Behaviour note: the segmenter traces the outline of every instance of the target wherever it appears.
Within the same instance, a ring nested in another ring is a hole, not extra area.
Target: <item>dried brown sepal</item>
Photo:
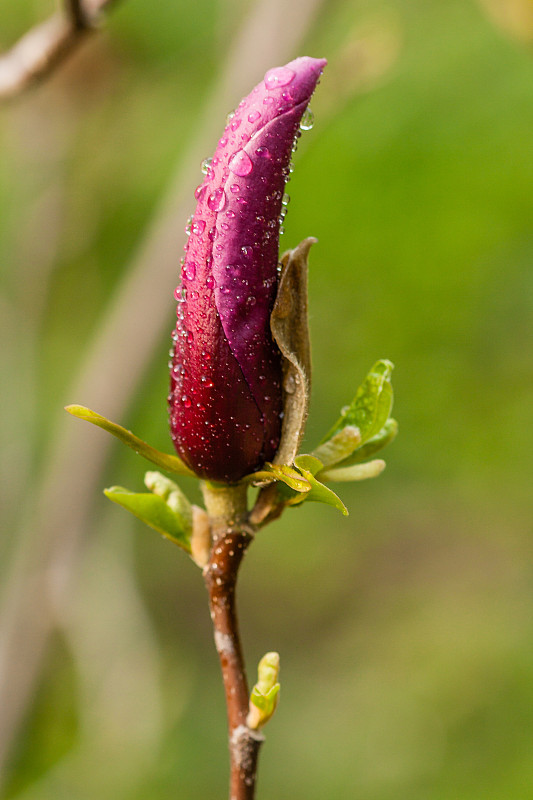
[[[313,237],[308,237],[295,248],[284,253],[281,259],[281,275],[276,299],[270,320],[272,335],[282,354],[283,386],[283,420],[280,444],[272,463],[280,465],[292,464],[297,454],[307,421],[311,378],[311,367],[307,288],[308,282],[308,256],[311,245],[318,241]],[[276,484],[271,484],[260,491],[253,509],[250,514],[250,522],[258,527],[279,516],[286,502],[281,499]]]
[[[280,445],[273,461],[277,464],[292,464],[297,454],[307,421],[311,374],[310,343],[308,321],[307,277],[308,273],[308,256],[311,245],[317,242],[316,238],[308,237],[294,249],[284,253],[281,259],[282,269],[278,292],[271,317],[271,329],[273,337],[282,354],[283,382],[283,409],[284,413]]]

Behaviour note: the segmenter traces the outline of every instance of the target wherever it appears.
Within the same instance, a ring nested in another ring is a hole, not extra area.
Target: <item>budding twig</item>
[[[234,487],[228,486],[215,489],[204,483],[203,493],[212,526],[213,542],[210,559],[204,570],[204,578],[208,592],[215,643],[220,662],[226,698],[230,755],[230,800],[254,800],[257,763],[263,736],[248,726],[249,695],[235,604],[235,591],[239,567],[245,552],[252,539],[253,531],[247,524],[246,499],[246,489],[243,485]]]

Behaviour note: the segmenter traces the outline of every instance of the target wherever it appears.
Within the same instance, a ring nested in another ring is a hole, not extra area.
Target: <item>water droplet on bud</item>
[[[189,280],[194,280],[196,273],[196,264],[193,262],[187,262],[183,269],[183,277]]]
[[[311,130],[313,126],[314,122],[314,115],[309,105],[307,107],[302,116],[299,127],[303,131]]]
[[[218,212],[222,211],[225,207],[227,201],[225,193],[223,188],[218,188],[208,197],[207,204],[209,208],[213,211]]]
[[[200,219],[193,222],[191,228],[191,232],[196,235],[201,235],[205,229],[206,225],[205,221]]]
[[[292,82],[295,76],[295,72],[289,68],[284,66],[271,69],[265,73],[264,82],[267,89],[273,89],[287,85]]]
[[[248,121],[252,123],[256,121],[261,118],[261,113],[258,111],[252,111],[248,116]]]
[[[203,174],[207,175],[211,166],[212,162],[212,158],[211,157],[209,158],[205,158],[201,163],[201,170]]]
[[[241,177],[245,177],[251,173],[253,168],[253,164],[247,153],[243,150],[236,153],[229,162],[229,169],[235,174]]]

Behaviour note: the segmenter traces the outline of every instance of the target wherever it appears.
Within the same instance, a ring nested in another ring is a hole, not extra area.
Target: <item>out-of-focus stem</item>
[[[45,78],[76,49],[91,31],[95,30],[102,12],[116,0],[93,0],[89,8],[80,0],[67,0],[64,13],[57,13],[28,31],[6,52],[0,55],[0,100],[8,99],[22,92],[37,81]]]

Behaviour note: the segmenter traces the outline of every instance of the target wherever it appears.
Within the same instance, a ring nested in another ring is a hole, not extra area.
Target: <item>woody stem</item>
[[[213,622],[215,644],[219,656],[226,698],[230,759],[230,800],[253,800],[255,793],[256,774],[259,751],[263,739],[262,735],[248,728],[246,721],[249,704],[249,694],[239,633],[235,601],[235,591],[239,567],[246,550],[252,540],[252,531],[247,523],[246,486],[215,486],[205,483],[202,488],[207,511],[210,517],[213,540],[213,544],[209,561],[204,570],[204,578],[208,592],[211,617]]]

